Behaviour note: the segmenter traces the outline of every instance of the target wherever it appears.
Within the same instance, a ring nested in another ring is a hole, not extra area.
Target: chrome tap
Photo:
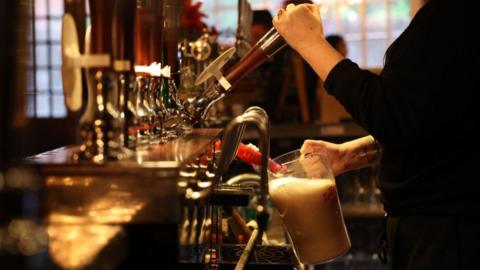
[[[215,188],[219,187],[221,181],[221,177],[225,172],[231,162],[235,157],[246,126],[251,125],[255,128],[259,136],[259,147],[262,154],[261,162],[260,187],[260,192],[256,209],[257,215],[257,221],[258,227],[253,230],[245,248],[240,257],[235,269],[243,269],[255,245],[262,237],[263,233],[266,229],[268,220],[267,206],[268,190],[268,164],[270,145],[270,126],[268,116],[264,110],[259,107],[250,107],[242,115],[238,116],[231,121],[224,130],[222,141],[222,154],[215,173],[214,181],[211,187],[212,193]]]
[[[151,110],[148,103],[149,82],[150,80],[149,76],[140,75],[136,77],[135,84],[135,107],[136,115],[138,123],[137,134],[137,146],[143,146],[147,145],[151,137],[152,117]]]
[[[131,96],[134,89],[134,75],[133,71],[134,59],[134,44],[133,40],[136,0],[124,0],[120,1],[116,0],[113,12],[112,25],[112,51],[113,61],[112,65],[114,70],[117,75],[117,79],[116,83],[118,88],[119,98],[119,106],[120,120],[122,132],[121,140],[125,151],[128,149],[134,149],[136,144],[136,137],[132,133],[132,129],[135,129],[137,125],[136,113],[132,104]]]
[[[253,15],[252,9],[250,5],[247,0],[238,0],[238,18],[236,38],[235,46],[239,57],[243,57],[251,48],[250,42],[251,38],[251,33],[250,35],[252,25]]]
[[[92,54],[106,58],[101,61],[97,59],[88,64],[91,68],[87,70],[88,92],[89,96],[88,107],[81,119],[81,134],[83,138],[83,143],[81,147],[81,152],[73,158],[87,159],[100,163],[108,159],[117,159],[121,157],[122,141],[122,125],[120,117],[119,104],[121,96],[118,91],[119,89],[116,85],[116,75],[113,71],[112,50],[112,12],[114,5],[114,0],[98,1],[90,0],[90,4],[92,25],[86,40],[86,50]]]
[[[163,89],[164,82],[164,78],[155,76],[151,78],[149,88],[148,96],[148,100],[149,106],[153,112],[152,127],[151,131],[153,136],[151,143],[158,143],[157,139],[160,139],[163,135],[163,120],[166,114],[166,110],[162,100],[161,94]]]
[[[137,131],[138,123],[137,114],[135,106],[136,98],[136,94],[134,84],[134,76],[129,72],[123,72],[118,74],[118,84],[119,90],[122,95],[120,101],[120,107],[122,108],[123,132],[123,146],[128,149],[134,150],[137,144]]]
[[[231,120],[224,130],[224,134],[222,138],[222,145],[221,156],[215,174],[214,182],[211,187],[212,190],[219,187],[221,182],[221,177],[226,171],[229,165],[236,156],[237,151],[245,129],[247,125],[252,125],[256,130],[259,136],[259,147],[262,154],[261,172],[260,175],[261,179],[260,184],[260,193],[258,201],[257,212],[258,222],[260,233],[265,230],[268,218],[267,214],[268,180],[268,162],[270,146],[270,127],[268,115],[266,113],[261,107],[250,107],[241,115]]]
[[[261,107],[250,107],[241,115],[236,117],[228,124],[224,130],[222,141],[222,155],[218,164],[214,180],[211,187],[212,195],[215,188],[219,187],[221,180],[221,176],[224,174],[230,163],[235,157],[246,126],[251,125],[255,128],[259,135],[260,149],[262,156],[260,179],[260,192],[256,209],[257,215],[257,221],[258,227],[253,230],[247,243],[236,265],[235,269],[243,269],[254,247],[262,238],[263,232],[267,229],[268,216],[267,209],[268,187],[268,160],[270,152],[270,124],[266,113]]]
[[[189,119],[185,119],[193,124],[204,121],[208,111],[212,107],[214,103],[221,99],[232,90],[233,87],[244,77],[277,53],[279,51],[286,46],[286,42],[273,27],[269,32],[262,37],[242,58],[239,62],[229,69],[223,74],[221,70],[235,52],[234,48],[227,51],[211,63],[197,78],[195,84],[199,85],[203,83],[213,76],[216,78],[216,81],[207,88],[198,96],[191,100],[187,100],[183,105],[185,112]]]

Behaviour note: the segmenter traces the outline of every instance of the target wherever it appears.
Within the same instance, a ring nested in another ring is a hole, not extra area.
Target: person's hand
[[[290,46],[299,52],[309,47],[320,39],[324,39],[323,27],[318,6],[314,4],[303,4],[295,6],[294,4],[289,4],[286,8],[286,10],[281,9],[275,17],[273,21],[273,25]]]
[[[302,165],[304,169],[307,173],[307,175],[314,175],[325,169],[324,167],[318,159],[314,158],[314,154],[320,152],[325,152],[330,162],[332,173],[336,176],[344,172],[345,168],[345,162],[344,158],[345,149],[343,144],[336,144],[320,140],[305,140],[300,150],[302,155],[301,159]],[[310,154],[312,157],[308,157]]]

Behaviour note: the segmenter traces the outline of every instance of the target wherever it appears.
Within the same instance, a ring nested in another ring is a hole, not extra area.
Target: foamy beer
[[[270,174],[269,185],[269,190],[272,202],[278,210],[294,247],[295,253],[301,263],[308,264],[317,264],[324,263],[344,254],[350,249],[351,245],[345,225],[341,209],[334,177],[324,154],[317,153],[304,159],[300,159],[301,153],[297,150],[283,155],[273,160],[285,166],[284,170],[280,173]]]

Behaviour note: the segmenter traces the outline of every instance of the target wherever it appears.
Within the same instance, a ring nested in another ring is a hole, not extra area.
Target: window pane
[[[61,66],[62,62],[61,45],[53,44],[55,45],[51,45],[51,65],[54,66]]]
[[[361,42],[358,40],[348,40],[347,38],[348,54],[348,58],[357,63],[360,63],[361,59]]]
[[[315,0],[312,2],[319,4],[335,4],[340,1],[337,0]],[[358,3],[358,1],[353,1],[354,3]],[[352,2],[351,0],[348,2]]]
[[[63,14],[64,9],[63,0],[48,0],[49,2],[49,15],[52,16],[62,16]]]
[[[361,29],[360,28],[360,6],[357,4],[351,5],[341,4],[338,8],[337,13],[339,16],[339,26],[336,30],[340,33],[346,34],[355,33],[360,33]]]
[[[37,109],[36,107],[36,109],[37,117],[44,118],[46,118],[50,116],[50,100],[49,102],[50,96],[47,94],[40,94],[42,95],[37,95],[36,102]]]
[[[224,9],[219,15],[218,13],[218,18],[219,26],[225,29],[236,29],[237,26],[238,14],[236,9]]]
[[[219,2],[221,6],[228,6],[232,7],[232,6],[236,8],[238,4],[238,0],[220,0],[222,1],[217,1]]]
[[[50,20],[50,41],[61,41],[61,20],[56,20]]]
[[[34,22],[35,30],[35,37],[36,41],[45,41],[48,39],[47,32],[48,34],[47,27],[47,21],[44,19],[35,19],[35,24]]]
[[[36,48],[36,65],[38,66],[42,66],[46,67],[49,63],[48,58],[48,46],[44,44],[42,45],[37,45]]]
[[[51,71],[52,79],[52,89],[54,93],[63,93],[62,78],[62,74],[60,69],[55,69]]]
[[[29,92],[33,92],[35,87],[34,86],[34,74],[32,69],[28,69],[26,72],[26,82],[27,80],[26,86],[26,90]]]
[[[386,31],[387,22],[386,13],[387,9],[386,8],[386,3],[384,2],[380,2],[375,3],[370,3],[367,5],[366,16],[367,31],[370,32],[382,31]]]
[[[400,32],[404,30],[408,25],[411,19],[410,11],[411,5],[410,6],[410,1],[406,0],[392,0],[391,7],[392,25],[392,29],[394,33],[396,32],[395,38],[397,35],[398,37],[398,32]]]
[[[219,43],[226,44],[232,44],[236,41],[235,40],[237,25],[238,16],[237,11],[236,9],[229,9],[227,10],[221,10],[223,11],[216,15],[218,15],[218,20],[216,20],[220,23],[216,26],[220,33],[219,39]]]
[[[37,70],[36,73],[36,82],[37,90],[41,91],[45,91],[49,90],[49,74],[48,70]]]
[[[28,117],[33,117],[35,116],[34,111],[35,113],[35,108],[34,104],[35,100],[34,99],[34,95],[32,94],[27,94],[26,97],[27,104],[26,105],[26,113]]]
[[[271,0],[267,1],[263,0],[254,0],[250,1],[252,8],[252,9],[256,10],[261,9],[269,9],[272,13],[272,15],[276,15],[276,14],[281,7],[282,7],[282,2],[284,1],[274,0],[273,1]]]
[[[63,91],[61,71],[62,58],[61,53],[61,18],[64,12],[64,0],[33,0],[34,8],[34,19],[32,32],[33,34],[29,41],[32,42],[31,50],[30,67],[26,75],[26,113],[31,117],[66,117],[66,111],[63,99]],[[84,5],[88,6],[87,0]]]
[[[253,6],[261,6],[263,7],[265,3],[265,1],[263,0],[250,0],[249,3]]]
[[[335,21],[335,11],[334,6],[326,5],[322,5],[320,9],[320,13],[322,18],[324,33],[328,35],[331,34],[336,34],[338,33],[336,28]]]
[[[278,1],[277,3],[269,5],[268,9],[270,10],[273,16],[275,16],[278,12],[283,6],[281,1]]]
[[[47,16],[47,9],[46,0],[35,0],[35,15],[37,16],[41,16],[43,17]]]
[[[392,42],[397,38],[398,38],[403,31],[393,31],[392,34]]]
[[[204,0],[201,7],[201,12],[205,14],[208,17],[204,18],[204,22],[209,26],[215,25],[215,8],[214,1],[210,0]]]
[[[370,67],[383,67],[383,60],[386,48],[386,39],[384,38],[382,39],[369,39],[367,42],[367,66]]]
[[[64,117],[67,115],[65,104],[64,101],[64,96],[62,95],[54,95],[53,98],[53,117],[59,117],[57,118]]]

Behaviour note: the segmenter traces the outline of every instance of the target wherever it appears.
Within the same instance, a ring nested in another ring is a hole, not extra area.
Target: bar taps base
[[[99,69],[95,68],[88,71],[88,86],[89,98],[87,108],[80,121],[81,133],[83,140],[80,153],[73,158],[78,159],[83,159],[90,160],[97,163],[100,163],[108,159],[121,159],[126,153],[122,152],[122,136],[123,132],[122,127],[122,120],[119,109],[119,92],[115,82],[116,80],[115,74],[110,69]]]
[[[272,57],[279,51],[286,46],[286,42],[278,33],[273,27],[272,29],[259,40],[256,45],[245,54],[240,61],[230,68],[223,74],[221,70],[235,52],[234,48],[228,50],[211,63],[197,79],[194,84],[199,85],[203,83],[213,76],[217,80],[197,97],[191,100],[187,100],[183,105],[184,112],[188,119],[192,124],[200,123],[204,121],[208,111],[214,103],[221,99],[232,90],[233,87],[244,77]]]

